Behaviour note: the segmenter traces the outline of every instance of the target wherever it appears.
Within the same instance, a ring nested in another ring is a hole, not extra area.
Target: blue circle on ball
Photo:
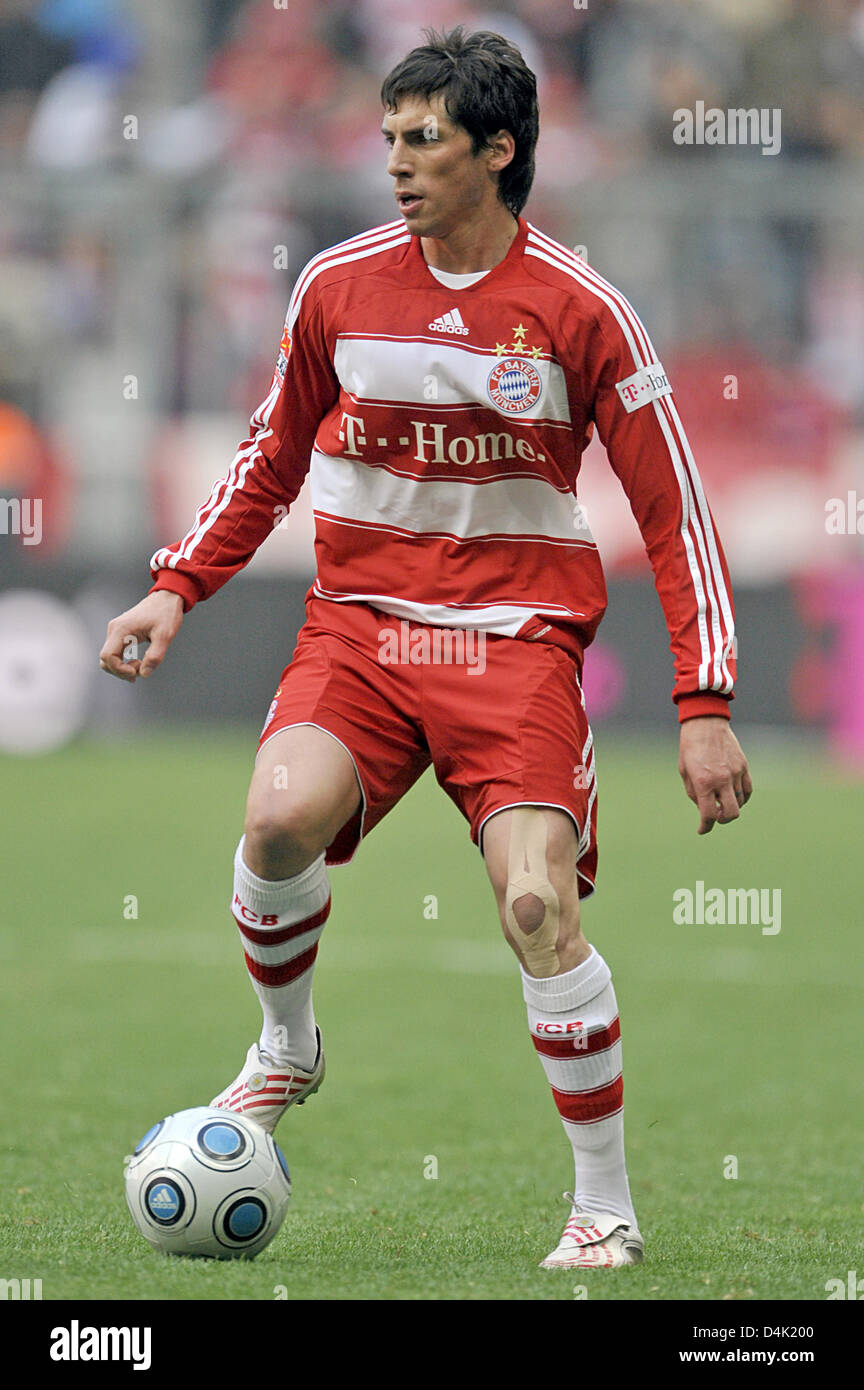
[[[135,1157],[142,1152],[153,1140],[162,1128],[164,1124],[164,1120],[160,1120],[149,1129],[141,1139],[134,1150]]]
[[[173,1181],[163,1178],[157,1178],[150,1183],[145,1194],[146,1206],[153,1219],[161,1225],[172,1225],[180,1218],[185,1207],[185,1201],[182,1193]]]
[[[277,1143],[274,1142],[274,1146],[279,1163],[286,1178],[290,1182],[290,1173],[286,1157]]]
[[[256,1200],[249,1199],[240,1202],[230,1209],[226,1217],[226,1227],[228,1232],[235,1240],[249,1240],[258,1234],[265,1224],[266,1218],[266,1212],[261,1203]]]
[[[232,1125],[221,1122],[215,1122],[205,1126],[199,1133],[198,1141],[204,1151],[210,1156],[216,1158],[234,1158],[242,1152],[246,1145],[245,1137],[240,1130]]]

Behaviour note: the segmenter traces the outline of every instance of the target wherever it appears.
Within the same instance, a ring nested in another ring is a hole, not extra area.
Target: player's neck
[[[505,258],[518,232],[518,222],[511,212],[500,203],[491,217],[486,209],[476,216],[465,220],[444,237],[421,237],[421,247],[428,265],[449,273],[460,274],[491,270]]]

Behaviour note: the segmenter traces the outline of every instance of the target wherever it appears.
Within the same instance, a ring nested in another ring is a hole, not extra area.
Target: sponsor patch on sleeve
[[[652,401],[672,393],[672,389],[662,365],[656,361],[638,370],[633,375],[615,384],[616,388],[625,410],[629,413]]]

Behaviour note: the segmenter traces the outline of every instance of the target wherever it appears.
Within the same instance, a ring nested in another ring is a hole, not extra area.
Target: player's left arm
[[[676,673],[673,695],[681,724],[679,769],[686,791],[700,812],[699,834],[736,819],[753,790],[745,756],[729,724],[736,673],[733,600],[726,559],[670,386],[643,326],[624,297],[613,293],[598,314],[585,359],[585,387],[602,442],[626,493],[646,547],[669,632]]]
[[[725,824],[738,818],[741,808],[752,796],[752,782],[746,758],[727,718],[703,715],[682,721],[680,733],[679,771],[688,795],[698,808],[700,815],[698,834],[708,834],[715,823]]]

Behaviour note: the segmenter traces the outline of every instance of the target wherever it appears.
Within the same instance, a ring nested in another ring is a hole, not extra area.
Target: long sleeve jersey
[[[225,477],[216,482],[185,538],[152,556],[154,587],[179,593],[186,611],[243,569],[310,476],[317,568],[312,594],[336,604],[362,602],[408,620],[559,644],[580,659],[607,608],[601,559],[576,496],[581,457],[595,426],[644,538],[670,637],[679,717],[727,713],[734,682],[733,607],[725,558],[668,381],[641,322],[625,297],[577,256],[521,218],[507,256],[478,282],[454,291],[432,276],[418,239],[398,220],[353,237],[313,257],[295,284],[272,382]]]

